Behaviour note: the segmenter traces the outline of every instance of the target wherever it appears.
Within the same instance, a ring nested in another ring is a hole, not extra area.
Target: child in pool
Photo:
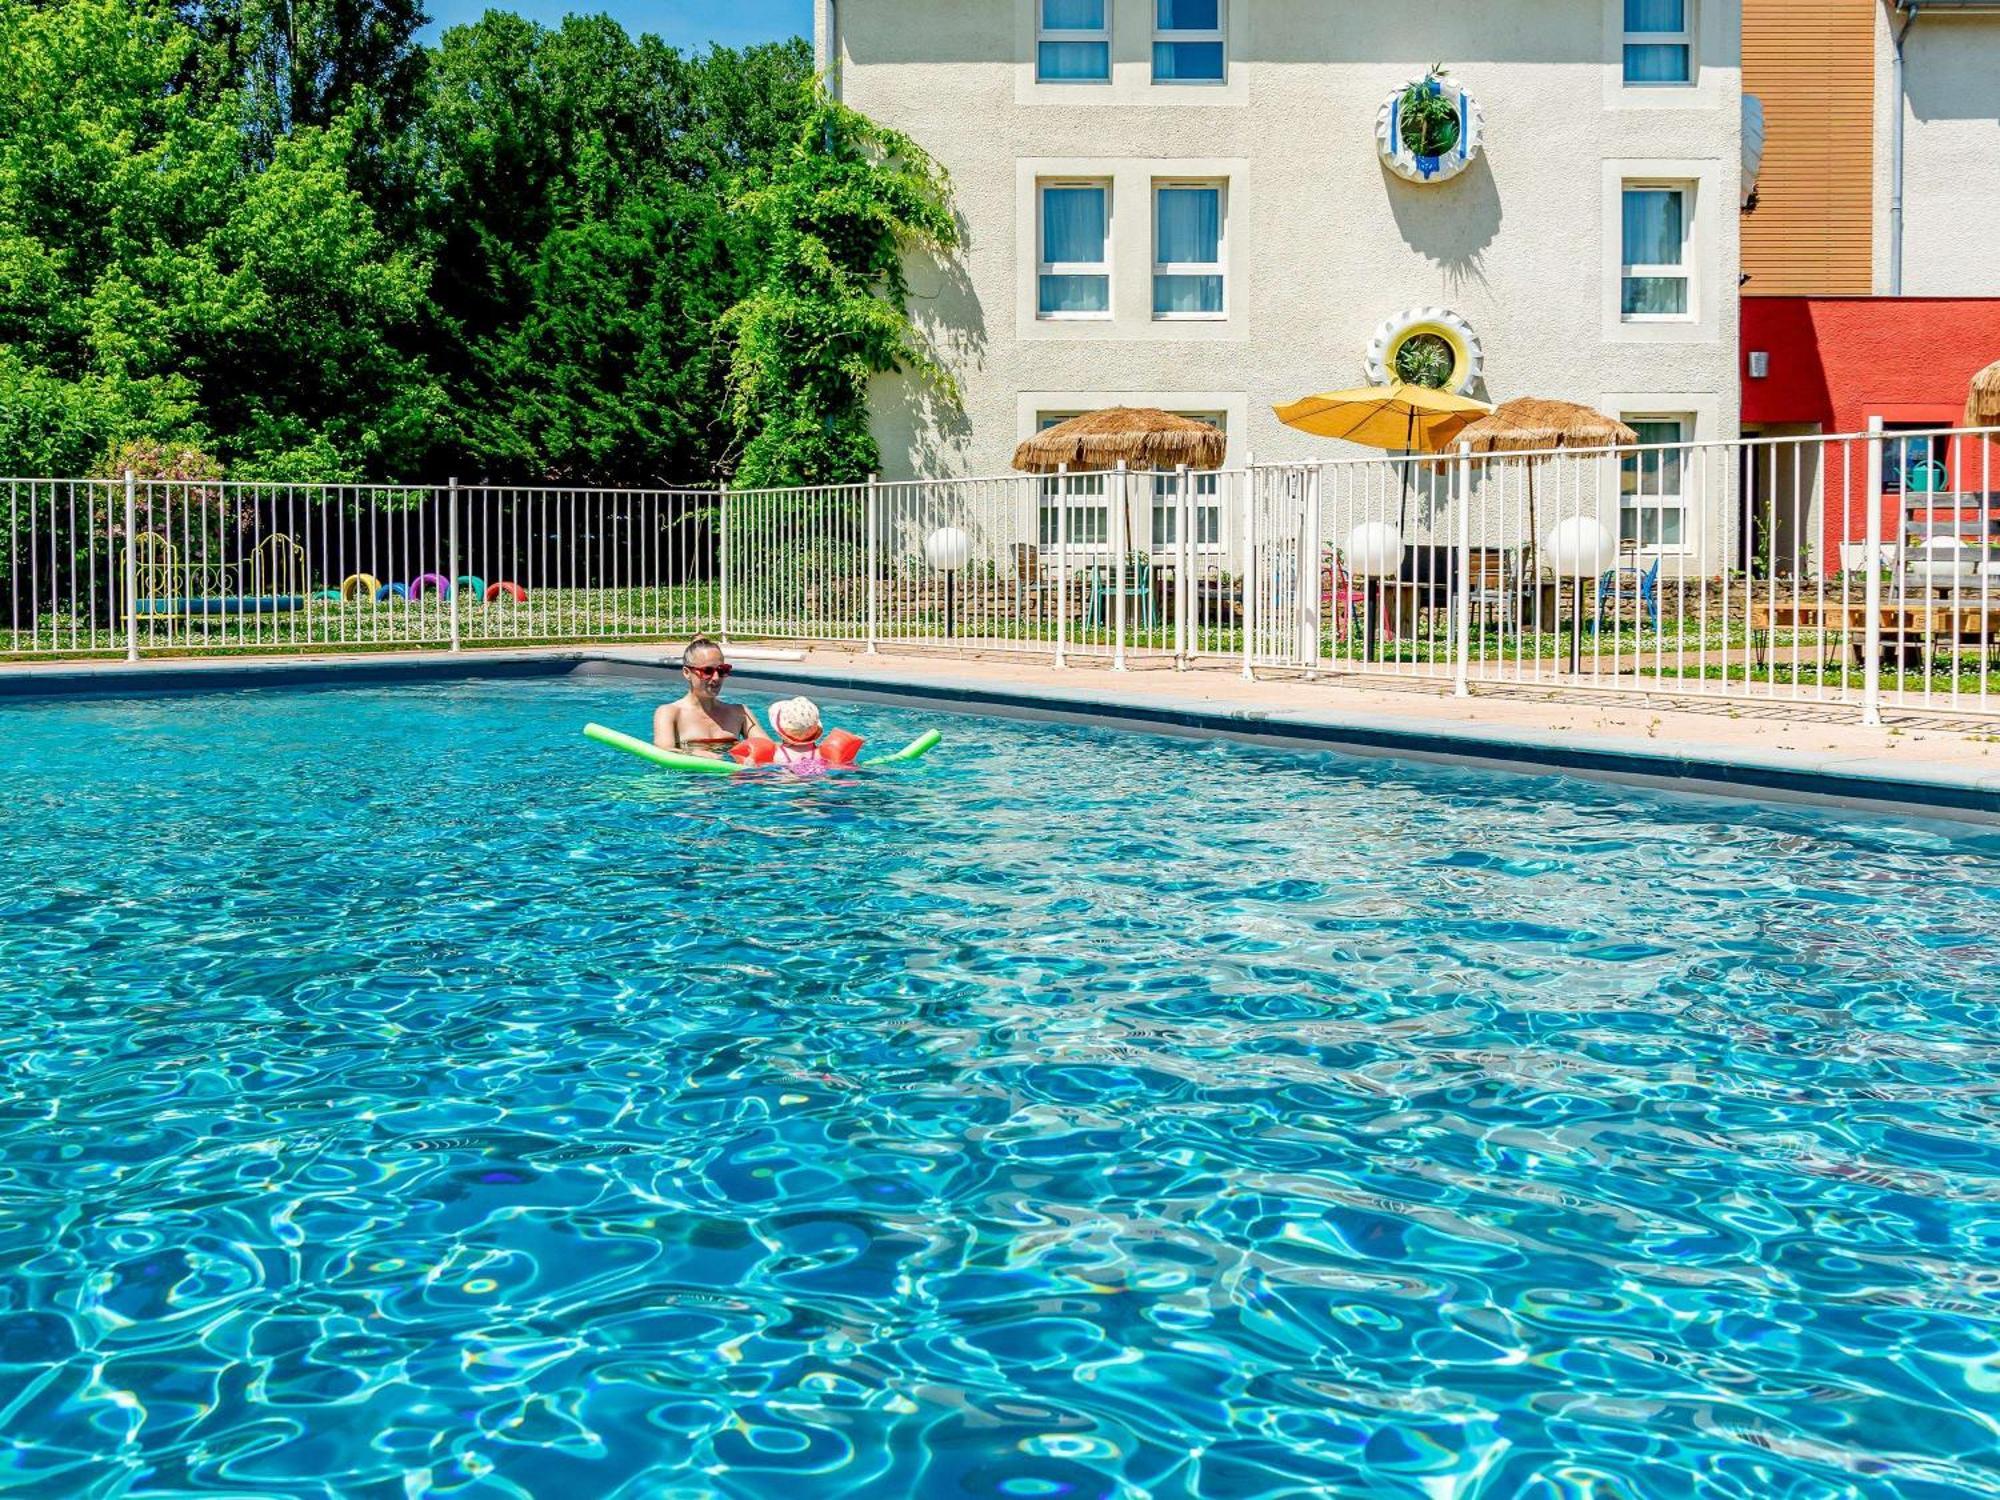
[[[840,731],[824,731],[817,705],[802,696],[779,701],[770,709],[769,720],[776,737],[772,763],[785,767],[800,775],[819,775],[837,767],[851,765],[863,742],[853,735]]]

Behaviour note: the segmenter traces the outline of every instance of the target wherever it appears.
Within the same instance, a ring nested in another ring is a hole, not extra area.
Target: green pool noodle
[[[724,761],[667,750],[598,724],[589,722],[583,730],[585,736],[597,742],[649,761],[664,768],[693,774],[732,775],[744,768],[731,761]],[[929,729],[898,751],[858,762],[863,768],[918,761],[941,741],[941,732]]]
[[[941,732],[934,730],[928,730],[902,749],[892,753],[863,760],[859,764],[865,767],[881,766],[919,760],[941,741]]]
[[[595,723],[584,726],[583,735],[597,742],[649,761],[664,768],[691,774],[732,776],[741,768],[734,761],[721,760],[662,749],[649,743]]]

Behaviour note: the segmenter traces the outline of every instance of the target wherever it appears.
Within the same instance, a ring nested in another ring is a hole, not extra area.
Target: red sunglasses
[[[707,667],[695,666],[685,667],[686,671],[706,678],[719,680],[727,677],[733,670],[733,666],[728,664]]]

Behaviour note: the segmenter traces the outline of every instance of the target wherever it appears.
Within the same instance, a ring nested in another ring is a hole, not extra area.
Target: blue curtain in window
[[[1221,42],[1155,42],[1153,57],[1153,74],[1156,82],[1223,82],[1225,77],[1225,49]]]
[[[1624,80],[1629,83],[1685,83],[1690,81],[1689,48],[1679,44],[1625,45],[1624,52]]]
[[[1623,261],[1625,265],[1680,265],[1683,257],[1683,196],[1678,191],[1655,189],[1627,189],[1623,195]]]
[[[1108,81],[1110,74],[1109,47],[1106,41],[1044,41],[1037,46],[1037,76],[1044,81]],[[1039,0],[1042,31],[1047,32],[1079,31],[1086,32],[1103,31],[1106,23],[1106,0]]]
[[[1220,192],[1213,188],[1163,188],[1157,193],[1156,261],[1163,264],[1216,264],[1220,257]]]
[[[1654,499],[1679,496],[1681,492],[1682,449],[1663,448],[1625,455],[1621,465],[1624,476],[1623,490],[1626,495]],[[1681,444],[1684,439],[1683,424],[1676,420],[1634,420],[1629,422],[1640,444]]]
[[[1215,265],[1221,260],[1220,190],[1213,188],[1163,188],[1156,193],[1155,256],[1158,264]],[[1219,275],[1164,274],[1155,276],[1155,314],[1211,314],[1223,311],[1223,278]]]
[[[1686,43],[1628,43],[1623,50],[1624,79],[1627,83],[1644,84],[1685,83],[1690,81],[1690,54]],[[1624,28],[1628,36],[1652,34],[1678,34],[1684,31],[1686,22],[1686,0],[1625,0]]]
[[[1686,0],[1625,0],[1625,29],[1627,33],[1679,33],[1685,29],[1686,15]]]
[[[1085,81],[1100,82],[1109,80],[1109,46],[1102,42],[1044,42],[1038,46],[1038,77],[1043,81]]]
[[[1163,31],[1213,31],[1219,29],[1219,14],[1220,0],[1156,0],[1156,29]]]
[[[1041,27],[1045,31],[1094,31],[1104,29],[1106,0],[1040,0],[1042,11]]]
[[[1043,256],[1044,264],[1099,264],[1104,261],[1107,226],[1105,191],[1098,187],[1050,187],[1042,190]]]
[[[1174,275],[1162,274],[1155,277],[1154,311],[1156,315],[1179,314],[1221,314],[1224,309],[1223,278],[1219,275]]]
[[[1685,316],[1688,312],[1688,289],[1686,280],[1681,277],[1662,277],[1628,276],[1623,279],[1621,308],[1625,315]]]
[[[1686,83],[1690,81],[1690,48],[1684,43],[1627,43],[1623,53],[1625,82],[1639,84]],[[1685,0],[1625,0],[1625,30],[1628,36],[1651,34],[1677,34],[1684,31],[1687,17]]]

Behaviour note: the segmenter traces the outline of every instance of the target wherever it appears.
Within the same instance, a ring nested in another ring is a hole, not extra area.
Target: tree
[[[572,17],[555,29],[490,11],[476,24],[447,31],[429,78],[422,153],[435,167],[436,302],[446,331],[434,359],[450,387],[458,471],[491,479],[576,483],[684,483],[714,476],[727,456],[726,353],[719,330],[721,315],[750,288],[759,264],[747,226],[728,211],[728,196],[766,172],[809,109],[809,53],[798,43],[688,58],[648,36],[634,40],[609,19]]]
[[[378,106],[385,135],[392,138],[415,120],[427,55],[415,36],[428,21],[420,0],[175,0],[174,12],[198,43],[183,67],[181,83],[193,86],[199,97],[212,100],[235,92],[242,101],[244,117],[267,152],[296,126],[329,126],[366,98]]]
[[[415,355],[429,272],[422,258],[390,245],[348,179],[355,138],[350,120],[291,130],[260,163],[248,143],[234,93],[207,99],[180,85],[197,50],[194,36],[157,0],[0,0],[0,439],[14,464],[52,473],[82,474],[114,443],[135,439],[189,442],[213,452],[241,477],[342,478],[404,469],[427,442],[439,408],[439,390]]]
[[[756,289],[731,309],[723,323],[733,340],[730,412],[742,449],[734,480],[741,487],[856,482],[879,468],[879,452],[868,425],[868,391],[875,376],[902,371],[934,385],[949,401],[957,400],[955,383],[909,315],[906,257],[949,256],[960,242],[945,171],[908,137],[873,122],[820,93],[789,154],[768,183],[745,194],[739,204],[766,250]]]

